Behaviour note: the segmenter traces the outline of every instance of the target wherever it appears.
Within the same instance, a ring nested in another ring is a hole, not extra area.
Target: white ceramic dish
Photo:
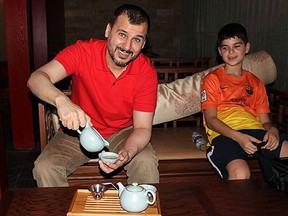
[[[102,151],[102,152],[98,154],[98,156],[101,161],[105,163],[115,163],[118,159],[119,161],[119,155],[117,153],[111,152]]]

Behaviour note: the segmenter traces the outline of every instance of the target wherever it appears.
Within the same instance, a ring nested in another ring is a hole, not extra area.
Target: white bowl
[[[119,159],[119,155],[117,153],[111,152],[102,151],[102,152],[98,154],[100,160],[104,163],[114,163]]]
[[[147,190],[149,189],[150,190],[154,192],[155,194],[157,190],[155,186],[148,184],[140,184],[140,186],[141,186]]]

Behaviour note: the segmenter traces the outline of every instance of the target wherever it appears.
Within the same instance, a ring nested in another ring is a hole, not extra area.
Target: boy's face
[[[235,66],[241,64],[244,58],[246,53],[248,53],[250,48],[250,44],[249,42],[245,45],[243,40],[237,37],[233,37],[235,38],[231,38],[223,40],[220,47],[218,47],[219,54],[222,56],[224,62],[229,65],[231,66]]]
[[[106,28],[105,35],[107,38],[107,43],[109,55],[107,61],[108,65],[113,63],[119,67],[125,67],[139,55],[146,42],[146,36],[148,28],[147,23],[143,23],[139,25],[134,25],[129,23],[128,16],[125,14],[121,14],[117,19],[115,23],[112,28],[108,23]]]

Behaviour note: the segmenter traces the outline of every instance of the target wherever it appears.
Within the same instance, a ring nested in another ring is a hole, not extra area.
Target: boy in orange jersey
[[[250,170],[247,162],[248,156],[253,156],[257,157],[257,145],[262,145],[262,148],[269,150],[270,157],[288,157],[288,137],[283,135],[279,135],[277,128],[273,126],[269,116],[270,110],[265,87],[261,80],[251,73],[242,69],[242,64],[245,54],[249,52],[250,45],[245,27],[237,23],[226,24],[219,32],[217,44],[218,50],[225,64],[224,66],[209,73],[204,79],[201,94],[201,108],[204,115],[204,124],[209,141],[211,145],[207,150],[206,154],[209,162],[220,176],[223,179],[233,180],[234,179],[250,179]]]

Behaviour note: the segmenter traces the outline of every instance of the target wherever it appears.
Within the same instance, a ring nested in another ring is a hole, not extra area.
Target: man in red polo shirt
[[[99,162],[101,168],[104,172],[109,173],[123,166],[126,171],[129,183],[135,182],[142,183],[159,183],[158,160],[150,142],[153,116],[155,110],[157,98],[157,74],[149,59],[140,52],[144,48],[150,26],[149,17],[145,11],[137,6],[126,4],[116,9],[106,28],[105,33],[106,40],[91,39],[87,41],[80,41],[64,49],[50,62],[33,72],[28,82],[28,86],[37,97],[55,106],[62,124],[66,129],[56,135],[45,148],[35,162],[33,175],[39,187],[58,186],[67,186],[67,176],[74,172],[77,167],[88,161],[90,157],[80,148],[79,139],[75,131],[80,127],[84,127],[87,122],[95,128],[110,144],[109,149],[118,153],[120,158],[115,164]],[[62,93],[54,84],[72,74],[72,92],[71,99]]]

